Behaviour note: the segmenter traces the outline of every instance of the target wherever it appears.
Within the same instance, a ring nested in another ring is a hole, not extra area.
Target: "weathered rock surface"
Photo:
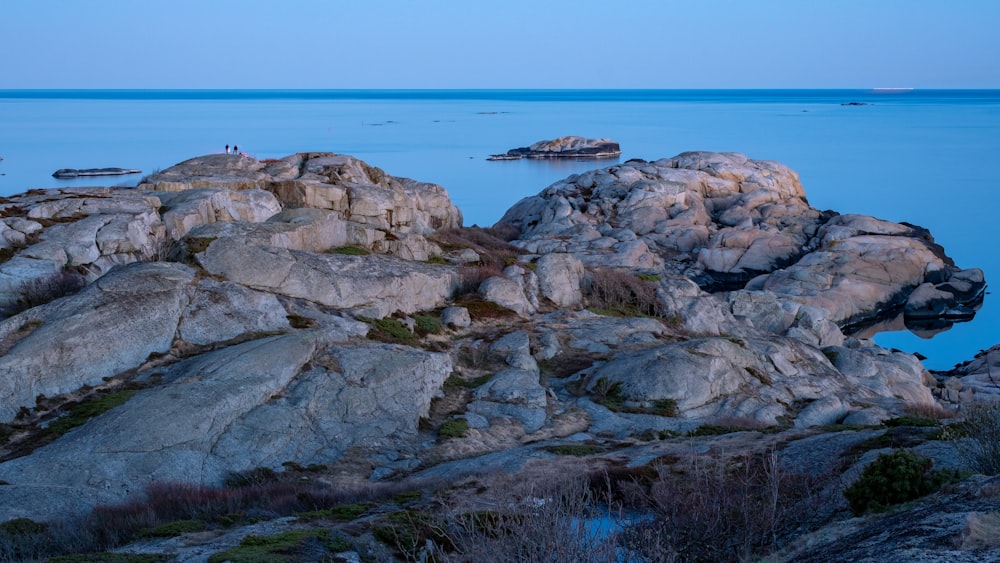
[[[883,349],[851,333],[851,327],[892,310],[914,320],[969,318],[986,284],[981,270],[957,268],[923,228],[810,208],[795,173],[780,164],[727,153],[687,153],[653,162],[633,161],[569,177],[516,204],[500,222],[521,232],[513,244],[529,253],[491,262],[486,250],[437,246],[435,231],[461,226],[461,216],[440,186],[393,177],[350,156],[302,152],[273,162],[232,155],[202,156],[147,178],[140,188],[35,191],[0,200],[0,351],[0,482],[0,521],[15,517],[52,518],[123,500],[153,481],[185,481],[215,486],[231,471],[296,464],[346,464],[363,481],[464,471],[544,471],[554,459],[550,444],[599,444],[616,465],[639,468],[666,455],[788,445],[780,454],[814,474],[835,469],[840,453],[878,435],[880,429],[833,435],[821,429],[838,423],[874,425],[940,399],[950,402],[997,397],[991,378],[1000,366],[994,349],[953,372],[932,377],[913,355]],[[594,279],[612,269],[645,283],[652,317],[613,317],[592,313]],[[70,403],[126,384],[137,390],[128,401],[34,450],[21,442],[52,422]],[[778,427],[783,432],[692,443],[660,439],[705,424]],[[84,289],[38,287],[67,273],[86,282]],[[440,424],[463,419],[467,435],[444,439]],[[58,298],[41,305],[28,295],[41,289]]]
[[[620,156],[621,150],[618,143],[605,138],[595,139],[576,136],[566,136],[551,140],[539,141],[529,146],[512,149],[503,154],[491,155],[487,160],[515,160],[524,158],[533,159],[561,159],[565,158],[580,159],[591,159],[614,158]]]
[[[285,210],[308,208],[312,213],[287,214],[277,221],[286,223],[285,228],[301,231],[322,231],[321,240],[330,242],[331,246],[360,245],[381,252],[393,253],[407,258],[421,260],[440,253],[440,249],[424,238],[437,230],[462,226],[462,216],[441,186],[392,176],[353,157],[328,153],[299,153],[279,160],[263,161],[236,155],[210,155],[189,160],[146,178],[137,188],[142,190],[187,192],[193,188],[223,188],[229,190],[263,189],[272,192]],[[324,215],[317,210],[330,211]]]
[[[934,311],[969,311],[986,287],[979,270],[959,270],[924,229],[862,216],[821,212],[809,206],[796,173],[779,163],[753,160],[741,154],[695,152],[653,162],[634,161],[569,177],[514,205],[499,222],[523,230],[515,244],[533,254],[570,253],[589,266],[610,266],[686,276],[710,291],[741,289],[771,291],[784,313],[775,311],[768,323],[794,322],[797,305],[826,311],[825,319],[842,327],[865,322],[906,304],[909,296],[921,284],[932,283],[938,292],[932,303],[918,296],[910,307],[912,315]],[[818,340],[830,340],[829,329],[823,328]]]
[[[267,338],[209,353],[158,371],[159,386],[138,392],[125,407],[114,409],[32,455],[0,464],[0,477],[9,484],[0,488],[3,519],[62,510],[74,513],[94,504],[120,501],[154,481],[189,482],[218,485],[228,472],[263,466],[279,467],[284,461],[296,460],[309,463],[334,459],[356,443],[375,448],[415,433],[419,417],[425,415],[432,399],[451,370],[449,356],[400,346],[343,342],[356,327],[347,330],[309,331]]]
[[[981,401],[995,402],[1000,401],[1000,343],[977,354],[975,358],[962,364],[947,372],[938,375],[943,378],[943,398],[954,403]]]

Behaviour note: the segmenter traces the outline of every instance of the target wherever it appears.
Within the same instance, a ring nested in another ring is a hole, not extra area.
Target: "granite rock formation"
[[[852,328],[896,311],[914,319],[969,318],[985,292],[982,271],[959,268],[921,227],[812,209],[794,172],[780,164],[729,153],[687,153],[653,162],[633,161],[571,176],[514,205],[490,233],[510,233],[511,257],[490,263],[490,250],[469,235],[467,246],[454,241],[462,218],[442,187],[392,176],[352,157],[328,153],[302,153],[267,162],[230,154],[198,157],[145,179],[137,189],[90,188],[35,191],[0,200],[0,419],[4,430],[0,474],[0,521],[22,516],[42,520],[128,499],[152,482],[180,480],[215,487],[231,472],[287,464],[365,467],[358,480],[443,475],[453,471],[518,471],[552,457],[541,444],[613,443],[614,463],[639,465],[690,446],[637,436],[678,436],[724,420],[772,430],[797,463],[821,429],[840,424],[876,425],[914,409],[996,397],[987,383],[997,356],[990,351],[949,377],[927,372],[914,355],[880,348]],[[120,390],[129,390],[128,400],[54,439],[39,438],[74,404]],[[600,291],[623,290],[629,307],[613,312],[596,307]],[[435,427],[461,420],[466,434],[443,441]],[[843,451],[857,441],[829,438]],[[858,442],[879,431],[859,430]]]

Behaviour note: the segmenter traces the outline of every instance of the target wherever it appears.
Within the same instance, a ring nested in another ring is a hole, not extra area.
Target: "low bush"
[[[109,559],[113,555],[101,553],[139,538],[153,529],[165,534],[170,530],[184,533],[194,527],[196,522],[204,522],[204,529],[216,529],[254,522],[261,518],[269,518],[330,510],[330,517],[348,516],[355,510],[363,510],[367,503],[386,500],[415,488],[437,488],[441,482],[378,483],[354,489],[340,490],[312,482],[278,480],[229,488],[218,488],[176,483],[152,483],[144,494],[117,505],[100,505],[85,515],[52,521],[42,524],[20,519],[7,524],[7,534],[0,526],[0,561],[133,561],[129,559]],[[324,553],[312,559],[308,556],[292,560],[330,560]],[[134,561],[159,561],[165,558]]]
[[[603,378],[597,381],[593,402],[600,404],[613,411],[637,414],[650,414],[667,417],[674,417],[678,415],[678,407],[675,399],[667,398],[644,402],[629,402],[621,391],[621,382],[610,383]]]
[[[624,546],[650,560],[713,561],[740,561],[757,560],[774,551],[808,529],[818,527],[823,521],[821,507],[829,501],[824,492],[830,490],[828,475],[813,476],[792,471],[783,466],[777,453],[773,451],[760,454],[738,456],[730,459],[702,457],[686,458],[684,464],[673,463],[668,470],[660,470],[647,495],[655,516],[649,523],[640,523],[624,536]]]
[[[127,402],[134,394],[136,390],[126,389],[102,395],[98,395],[87,399],[70,407],[65,414],[49,422],[43,433],[44,441],[51,441],[97,416]]]
[[[565,444],[561,445],[554,445],[545,447],[544,449],[549,452],[558,455],[576,456],[581,457],[595,454],[601,451],[599,447],[588,444]]]
[[[349,245],[334,248],[330,252],[337,254],[353,256],[363,256],[371,254],[371,251],[363,247],[357,246]]]
[[[595,269],[590,274],[586,294],[588,305],[599,312],[612,315],[628,317],[635,316],[667,317],[656,296],[657,284],[653,281],[643,279],[627,271],[615,269]]]
[[[22,284],[18,291],[18,296],[15,302],[13,311],[8,312],[12,314],[30,309],[50,302],[62,297],[77,293],[86,286],[86,280],[83,275],[71,269],[64,269],[49,276],[31,280]]]
[[[321,519],[350,521],[359,517],[376,506],[375,503],[367,502],[359,502],[339,505],[331,508],[319,510],[302,512],[297,514],[300,519],[311,520]]]
[[[456,560],[481,563],[524,562],[575,563],[579,562],[606,563],[636,561],[629,554],[618,549],[617,542],[622,521],[615,511],[603,508],[605,499],[599,495],[583,479],[561,479],[559,483],[525,484],[497,491],[492,504],[503,509],[488,512],[478,511],[460,512],[452,516],[448,527]]]
[[[935,491],[943,484],[957,481],[960,477],[956,471],[932,470],[932,460],[906,449],[899,449],[887,454],[880,454],[876,460],[864,468],[860,478],[843,492],[855,516],[870,511],[883,511],[892,506],[922,497]]]
[[[179,536],[183,534],[200,531],[205,529],[206,525],[204,521],[196,519],[185,519],[166,523],[139,531],[138,535],[144,537],[163,538],[167,538]]]
[[[449,438],[460,438],[465,436],[469,428],[468,421],[464,418],[457,418],[459,419],[450,420],[443,423],[438,430],[439,436]]]
[[[913,427],[935,427],[940,425],[940,423],[937,419],[915,416],[902,416],[889,419],[884,421],[883,425],[890,427],[910,426]]]
[[[409,328],[398,319],[390,317],[380,319],[359,318],[359,320],[371,323],[371,328],[366,336],[370,339],[392,343],[399,343],[413,340],[416,336]]]
[[[413,318],[415,322],[415,331],[418,336],[426,336],[432,334],[439,334],[443,332],[444,328],[439,318],[433,315],[421,314],[414,314]]]
[[[247,470],[235,472],[231,472],[224,478],[224,486],[231,488],[258,486],[277,481],[278,477],[277,473],[273,470],[267,467],[259,467]]]
[[[959,453],[968,468],[973,471],[986,475],[1000,475],[1000,403],[976,403],[965,406],[962,413],[964,420],[961,428],[967,438],[955,442]]]
[[[293,530],[267,536],[248,535],[241,541],[239,546],[209,556],[208,563],[221,563],[225,562],[240,563],[315,561],[330,560],[333,554],[349,550],[352,544],[342,537],[335,537],[327,530]]]

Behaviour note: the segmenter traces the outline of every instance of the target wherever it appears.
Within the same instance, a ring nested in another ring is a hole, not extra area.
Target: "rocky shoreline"
[[[734,153],[693,152],[653,161],[634,160],[570,176],[515,204],[492,229],[462,228],[462,216],[442,186],[394,176],[350,156],[312,151],[264,161],[230,155],[200,156],[143,179],[138,187],[38,190],[0,199],[0,418],[3,424],[0,469],[0,522],[16,518],[45,521],[132,499],[154,483],[181,482],[217,487],[233,472],[319,466],[353,484],[495,474],[528,475],[542,467],[559,467],[558,447],[589,446],[577,467],[644,466],[652,460],[727,447],[757,451],[760,439],[779,446],[786,463],[810,466],[845,455],[853,443],[888,433],[883,424],[923,408],[961,413],[961,406],[999,396],[992,375],[1000,355],[994,349],[951,373],[930,374],[915,356],[881,347],[844,330],[901,309],[913,320],[972,318],[987,284],[980,269],[957,266],[924,228],[810,208],[796,173],[783,165]],[[69,416],[74,405],[110,396],[126,398],[58,436],[46,430]],[[955,451],[929,442],[922,450],[938,464],[954,464]],[[739,428],[732,438],[685,439],[703,428]],[[875,454],[845,462],[855,474]]]

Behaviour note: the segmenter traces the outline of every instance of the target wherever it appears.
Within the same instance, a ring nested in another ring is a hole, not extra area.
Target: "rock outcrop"
[[[363,481],[491,468],[513,471],[552,461],[551,445],[602,444],[630,469],[679,452],[687,445],[661,440],[721,421],[774,429],[802,442],[781,455],[805,457],[817,429],[838,424],[875,425],[916,408],[986,396],[998,354],[988,352],[948,378],[931,376],[913,355],[886,350],[852,332],[853,327],[894,311],[914,321],[970,318],[985,292],[982,271],[957,267],[923,228],[857,215],[843,215],[810,207],[795,172],[780,164],[729,153],[688,153],[651,162],[636,160],[571,176],[514,205],[494,229],[460,229],[462,217],[441,186],[395,177],[352,157],[327,153],[302,153],[267,162],[233,154],[198,157],[146,178],[137,189],[96,188],[35,191],[0,200],[0,434],[0,521],[20,517],[43,520],[130,498],[154,482],[183,481],[216,487],[232,471],[341,463]],[[124,402],[54,437],[51,431],[74,405],[125,390]],[[831,441],[843,450],[875,436],[875,429]],[[456,232],[490,238],[491,246],[462,240]]]
[[[503,154],[491,155],[487,160],[549,159],[594,159],[615,158],[621,155],[619,143],[605,138],[595,139],[576,136],[565,136],[556,139],[540,141],[529,146],[512,149]]]
[[[770,292],[783,311],[773,310],[772,320],[792,329],[802,307],[843,327],[862,324],[905,306],[911,317],[971,315],[986,286],[979,269],[959,270],[924,229],[868,217],[822,212],[809,206],[796,173],[779,163],[753,160],[735,153],[686,153],[653,162],[633,160],[620,165],[571,176],[514,205],[499,223],[521,229],[522,235],[514,244],[533,254],[568,253],[580,258],[585,265],[626,268],[691,279],[708,291],[743,289]],[[924,283],[935,292],[930,296],[924,289],[910,297]]]

